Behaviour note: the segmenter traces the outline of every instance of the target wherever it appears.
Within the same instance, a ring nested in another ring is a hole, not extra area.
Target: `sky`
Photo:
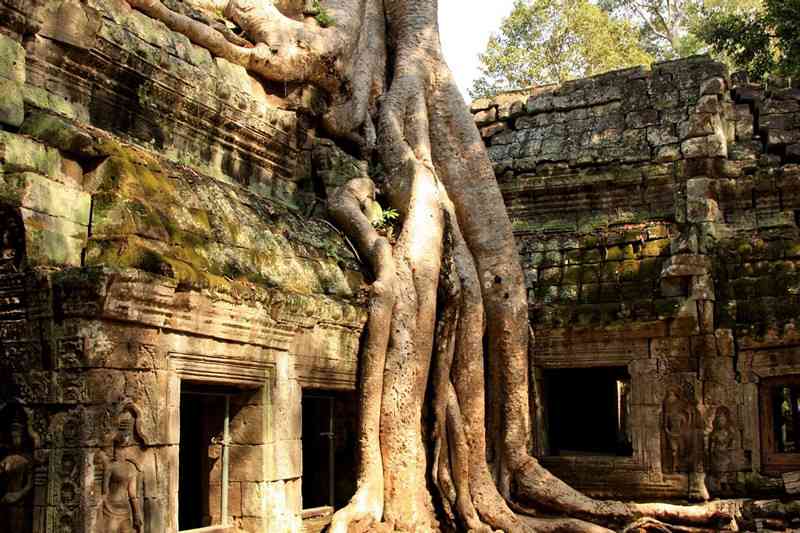
[[[502,19],[510,14],[513,7],[513,0],[439,0],[439,16],[440,32],[444,56],[453,73],[459,87],[466,101],[470,101],[467,90],[471,87],[472,81],[479,76],[478,65],[478,54],[484,51],[491,34],[499,29]]]

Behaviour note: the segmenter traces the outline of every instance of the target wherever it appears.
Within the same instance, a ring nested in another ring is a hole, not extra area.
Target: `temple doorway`
[[[229,428],[231,415],[230,398],[242,392],[236,389],[184,381],[181,386],[180,417],[179,476],[178,531],[186,531],[213,525],[225,525],[228,521],[227,503]]]
[[[356,480],[357,398],[356,393],[352,391],[329,391],[309,389],[303,391],[302,404],[303,476],[302,488],[303,508],[307,510],[325,508],[330,510],[342,508],[355,493]]]

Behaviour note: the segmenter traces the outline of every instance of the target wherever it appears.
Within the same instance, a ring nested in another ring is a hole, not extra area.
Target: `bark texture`
[[[357,142],[365,156],[376,156],[385,172],[381,190],[402,217],[402,228],[394,245],[375,231],[368,217],[376,196],[376,184],[364,178],[340,186],[329,200],[329,214],[354,243],[374,274],[367,332],[361,355],[359,469],[358,489],[348,506],[335,513],[331,529],[338,533],[353,529],[430,530],[449,528],[483,531],[599,532],[626,528],[631,531],[700,530],[731,518],[731,510],[719,505],[684,506],[597,501],[577,492],[545,469],[529,454],[528,357],[529,328],[523,275],[509,220],[482,141],[440,51],[436,0],[322,0],[321,5],[336,22],[322,29],[312,17],[290,18],[267,0],[229,0],[225,12],[255,45],[251,47],[233,43],[217,30],[168,9],[159,0],[127,0],[133,6],[215,53],[269,80],[310,82],[328,93],[330,107],[321,122],[331,135]]]

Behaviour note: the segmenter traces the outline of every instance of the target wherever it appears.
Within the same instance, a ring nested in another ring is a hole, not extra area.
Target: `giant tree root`
[[[382,187],[389,203],[402,214],[402,228],[394,247],[374,230],[368,216],[375,198],[375,185],[368,179],[353,180],[338,189],[329,200],[329,214],[354,243],[374,275],[365,340],[360,355],[359,408],[359,464],[357,492],[348,505],[334,515],[331,529],[336,532],[369,530],[437,531],[445,521],[450,529],[477,531],[599,533],[627,527],[628,532],[669,530],[699,533],[731,518],[731,512],[718,503],[690,506],[592,500],[551,474],[527,453],[526,442],[530,431],[528,396],[528,302],[511,225],[481,138],[443,60],[438,35],[435,0],[322,0],[337,21],[331,29],[290,19],[265,0],[230,0],[225,11],[256,44],[253,48],[237,46],[208,26],[166,9],[159,0],[128,0],[131,5],[215,53],[267,79],[311,82],[327,92],[332,105],[323,122],[342,137],[360,140],[366,150],[376,138],[377,158],[387,177]],[[494,457],[491,471],[486,456]]]

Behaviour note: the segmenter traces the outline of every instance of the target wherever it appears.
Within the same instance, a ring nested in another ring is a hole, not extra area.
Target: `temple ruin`
[[[15,533],[127,533],[320,531],[355,490],[358,353],[367,313],[366,270],[352,244],[324,217],[324,198],[334,187],[370,171],[348,146],[325,138],[316,125],[322,95],[308,84],[267,84],[118,0],[0,0],[0,531]],[[548,469],[591,496],[644,501],[701,501],[714,498],[791,499],[800,493],[800,223],[800,87],[780,79],[761,86],[733,76],[708,57],[694,57],[475,101],[472,106],[511,216],[527,278],[532,331],[530,448]],[[800,519],[766,514],[742,519],[746,531],[798,529]],[[497,429],[500,405],[488,405],[487,427]]]

